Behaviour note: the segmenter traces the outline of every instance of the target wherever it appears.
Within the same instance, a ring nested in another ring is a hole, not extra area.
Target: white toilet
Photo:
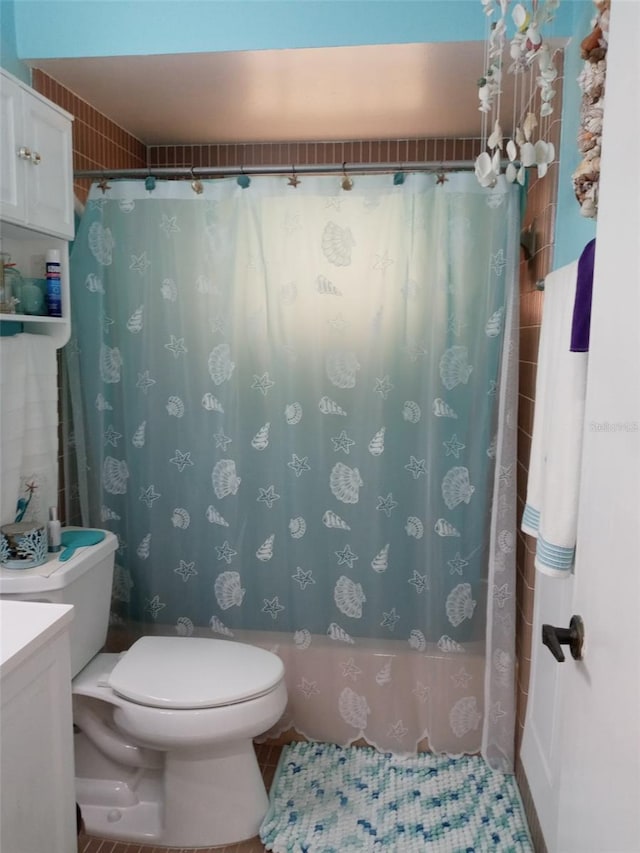
[[[231,641],[192,637],[143,637],[123,654],[99,654],[106,640],[116,537],[108,531],[103,542],[80,549],[65,563],[52,554],[43,566],[25,570],[0,569],[0,598],[71,603],[75,608],[71,632],[71,652],[75,734],[76,795],[88,833],[104,837],[174,847],[207,847],[237,842],[256,835],[269,803],[251,740],[271,727],[280,718],[288,701],[281,658],[260,648]]]

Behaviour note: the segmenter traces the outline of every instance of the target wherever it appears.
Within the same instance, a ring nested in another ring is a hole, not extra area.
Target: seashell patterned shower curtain
[[[84,523],[113,530],[119,538],[111,620],[139,631],[240,638],[276,649],[286,662],[290,703],[280,728],[293,727],[311,737],[351,742],[362,736],[380,748],[403,752],[421,746],[454,753],[482,751],[494,768],[510,769],[513,751],[515,456],[517,191],[501,182],[489,192],[467,174],[452,174],[444,184],[425,174],[410,174],[397,186],[389,175],[359,176],[345,193],[337,176],[305,177],[295,189],[283,177],[255,178],[245,190],[232,179],[204,182],[204,192],[196,197],[187,182],[161,182],[149,193],[142,182],[115,181],[105,193],[93,187],[72,253],[73,338],[66,349]]]

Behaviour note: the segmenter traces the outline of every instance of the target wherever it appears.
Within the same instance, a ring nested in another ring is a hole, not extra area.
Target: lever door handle
[[[558,662],[565,662],[565,656],[561,646],[568,645],[572,656],[575,660],[581,660],[584,640],[584,624],[582,618],[576,614],[571,617],[569,628],[558,628],[548,624],[542,624],[542,641],[549,649]]]

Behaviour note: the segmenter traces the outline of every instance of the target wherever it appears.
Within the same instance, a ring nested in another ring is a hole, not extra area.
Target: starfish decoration
[[[122,438],[122,434],[116,431],[112,425],[109,425],[107,429],[104,434],[104,442],[105,446],[109,444],[114,447],[117,447],[119,439]]]
[[[412,473],[413,478],[417,480],[421,474],[427,474],[426,465],[426,459],[418,460],[411,454],[410,459],[408,464],[403,467]]]
[[[463,574],[463,569],[470,564],[469,562],[461,557],[460,552],[457,552],[455,556],[452,560],[447,561],[447,565],[449,566],[450,570],[450,574],[459,574],[461,577]]]
[[[104,177],[100,179],[97,183],[98,188],[102,191],[103,195],[107,190],[111,189],[111,187],[108,183],[108,179]]]
[[[320,691],[318,690],[316,681],[310,681],[303,677],[301,680],[300,684],[297,685],[297,689],[304,694],[307,699],[314,695],[319,695]]]
[[[170,342],[164,345],[164,347],[172,352],[175,358],[178,358],[180,354],[189,352],[184,345],[184,338],[176,338],[173,334],[170,337]]]
[[[131,263],[129,268],[130,270],[139,272],[141,275],[145,273],[147,268],[152,264],[147,257],[146,250],[140,256],[131,255]]]
[[[171,233],[179,232],[181,230],[177,225],[176,221],[177,217],[175,216],[169,217],[163,213],[160,225],[160,229],[163,230],[168,239]]]
[[[334,552],[338,558],[338,566],[345,564],[349,566],[350,569],[354,569],[353,568],[354,561],[360,559],[357,555],[351,551],[349,544],[348,544],[340,551],[336,551]]]
[[[500,277],[506,264],[506,260],[502,248],[496,253],[491,255],[490,269],[494,272],[496,276]]]
[[[236,554],[239,553],[232,548],[227,540],[225,540],[222,546],[216,546],[215,548],[217,555],[217,560],[219,561],[224,560],[227,564],[231,564],[233,557],[238,555]]]
[[[502,717],[506,715],[506,711],[502,709],[500,702],[498,701],[491,706],[490,717],[494,725]]]
[[[507,466],[500,466],[499,477],[500,482],[507,487],[509,487],[511,483],[512,475],[512,471],[513,465]]]
[[[149,612],[153,619],[157,618],[159,612],[166,607],[166,604],[162,603],[159,598],[159,595],[155,595],[151,600],[145,600],[145,612]]]
[[[278,595],[271,600],[263,599],[264,605],[261,609],[262,612],[269,613],[274,620],[278,618],[278,613],[286,609],[279,602]]]
[[[401,719],[389,727],[388,735],[392,737],[398,741],[402,740],[408,732],[408,728],[405,727]]]
[[[397,502],[393,500],[392,493],[388,493],[387,497],[377,496],[378,504],[376,509],[385,513],[388,518],[390,517],[393,509],[398,506]]]
[[[394,386],[391,383],[389,378],[386,374],[383,378],[376,378],[375,383],[374,391],[381,394],[382,398],[386,400],[389,392]]]
[[[264,502],[270,510],[271,509],[275,501],[280,499],[280,495],[276,493],[273,485],[270,485],[267,489],[259,488],[259,495],[256,500],[260,502]]]
[[[512,598],[512,594],[509,589],[509,585],[506,583],[499,587],[496,585],[494,585],[493,590],[493,594],[494,600],[500,608],[503,608],[506,602],[511,598]]]
[[[292,459],[287,464],[295,473],[297,478],[305,471],[309,471],[311,469],[308,463],[308,458],[307,456],[300,458],[293,452]]]
[[[381,627],[388,627],[390,631],[394,632],[396,623],[400,620],[400,616],[396,613],[396,609],[392,608],[390,612],[383,612],[383,619],[381,623],[380,622]]]
[[[223,451],[226,452],[228,444],[232,443],[232,438],[226,436],[221,427],[218,432],[213,434],[214,439],[216,444],[216,448],[222,448]]]
[[[183,472],[184,468],[188,466],[193,466],[194,462],[191,460],[190,451],[184,452],[176,449],[175,454],[169,461],[177,466],[179,471]]]
[[[421,703],[425,703],[428,697],[430,690],[430,688],[422,683],[423,682],[418,681],[415,688],[413,689],[412,693],[418,698]]]
[[[32,482],[27,482],[24,486],[25,492],[27,492],[31,495],[32,495],[36,492],[38,488],[38,484],[34,481],[30,481]]]
[[[152,508],[154,502],[161,497],[161,494],[155,492],[155,488],[153,484],[145,489],[141,486],[139,500],[145,502],[148,508]]]
[[[255,390],[259,390],[265,397],[268,392],[275,383],[269,377],[266,371],[262,376],[258,376],[254,374],[254,380],[251,386],[251,388]]]
[[[447,457],[451,455],[458,459],[460,454],[460,451],[466,448],[466,445],[458,441],[456,434],[453,434],[449,440],[442,443],[446,449],[446,455]]]
[[[299,179],[294,171],[290,177],[288,179],[288,186],[295,188],[300,184],[300,179]]]
[[[150,378],[150,372],[151,371],[147,370],[142,373],[138,373],[138,380],[136,384],[136,387],[140,388],[146,395],[149,389],[152,385],[156,384],[156,380]]]
[[[299,583],[301,589],[304,590],[308,584],[315,584],[315,581],[312,576],[312,570],[305,571],[300,567],[296,567],[296,573],[290,577]]]
[[[422,593],[428,586],[427,582],[426,575],[420,575],[415,569],[413,572],[413,577],[408,580],[408,583],[414,586],[417,592],[418,593]]]
[[[437,174],[436,181],[436,185],[442,185],[449,180],[445,173],[443,171],[438,173]]]
[[[349,658],[346,662],[340,662],[340,666],[342,670],[343,677],[356,681],[358,677],[362,674],[362,670],[355,665],[353,658]]]
[[[382,254],[376,254],[374,263],[373,264],[373,269],[385,271],[388,266],[394,264],[394,260],[388,257],[388,251],[386,251]]]
[[[466,689],[469,684],[473,679],[473,676],[464,669],[462,666],[459,671],[451,676],[451,680],[454,682],[455,686]]]
[[[180,566],[174,569],[175,573],[181,576],[184,582],[188,581],[189,577],[193,576],[198,574],[194,567],[195,567],[195,562],[190,562],[188,563],[180,559]]]
[[[350,451],[350,447],[354,446],[356,442],[349,438],[345,430],[342,430],[340,434],[336,437],[331,438],[334,448],[334,452],[343,451],[349,456]]]

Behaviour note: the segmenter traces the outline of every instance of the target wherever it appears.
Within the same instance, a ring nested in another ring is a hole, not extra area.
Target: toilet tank
[[[0,568],[0,599],[16,601],[20,600],[71,604],[74,608],[70,632],[71,662],[72,676],[76,675],[103,647],[107,636],[115,556],[118,540],[112,532],[105,531],[105,539],[94,545],[81,547],[66,561],[61,561],[58,554],[49,554],[45,564],[31,569],[14,569]],[[64,530],[82,529],[70,527]]]

